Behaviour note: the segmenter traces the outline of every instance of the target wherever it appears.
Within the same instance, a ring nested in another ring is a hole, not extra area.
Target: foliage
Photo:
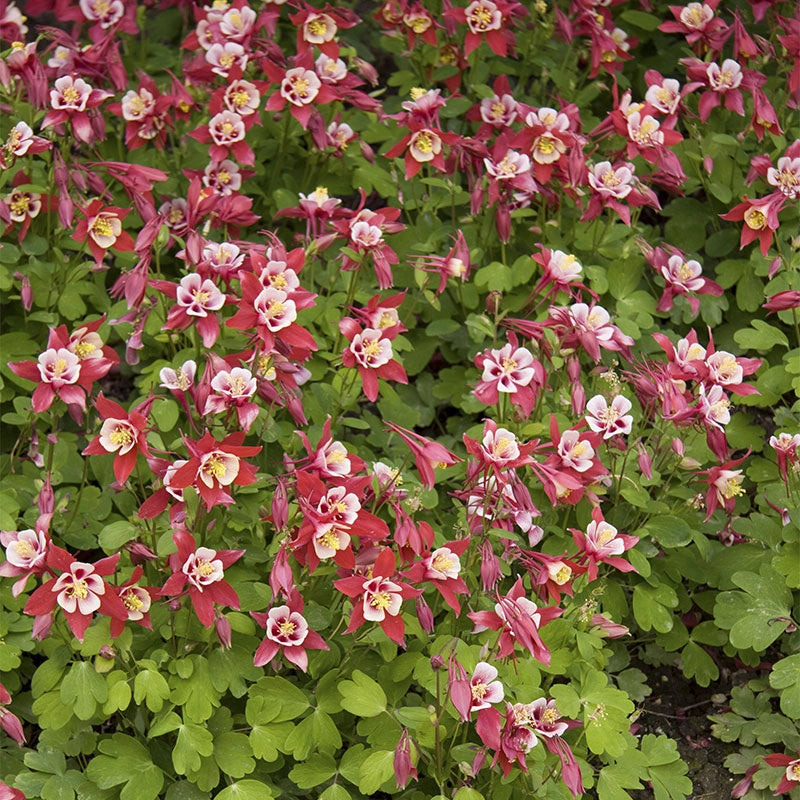
[[[165,800],[391,796],[464,800],[585,796],[619,800],[647,786],[658,800],[681,800],[693,791],[674,741],[636,730],[651,690],[641,665],[676,664],[702,687],[714,684],[731,658],[753,674],[713,719],[715,736],[740,746],[727,763],[744,798],[798,791],[800,780],[800,572],[800,239],[800,142],[792,129],[800,102],[800,24],[789,1],[667,5],[496,0],[332,4],[30,1],[2,4],[0,219],[2,474],[0,596],[0,797]]]

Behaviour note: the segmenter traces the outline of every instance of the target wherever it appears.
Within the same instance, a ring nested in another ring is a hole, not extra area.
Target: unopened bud
[[[230,623],[226,617],[218,612],[215,613],[214,626],[221,646],[223,650],[231,649],[232,639],[232,633]]]
[[[680,439],[676,437],[672,440],[671,444],[671,448],[676,455],[682,458],[685,453],[685,447],[684,442]]]
[[[709,175],[713,172],[714,166],[714,159],[710,156],[706,156],[703,160],[703,166],[705,170]]]
[[[431,666],[435,671],[441,670],[446,665],[441,655],[436,655],[432,656],[430,660]]]
[[[487,296],[485,305],[487,313],[488,313],[494,316],[498,314],[502,304],[503,296],[501,292],[496,290],[491,290]]]

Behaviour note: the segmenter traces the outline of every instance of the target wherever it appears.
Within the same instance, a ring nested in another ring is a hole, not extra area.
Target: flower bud
[[[0,727],[13,739],[21,746],[27,741],[19,719],[16,715],[0,706]]]
[[[35,616],[32,629],[32,638],[37,641],[41,641],[45,639],[49,636],[53,620],[52,614],[44,614]]]
[[[678,457],[683,458],[685,451],[685,447],[684,442],[680,439],[676,437],[672,440],[671,444],[671,448]]]
[[[444,661],[441,655],[438,654],[431,657],[430,661],[432,669],[435,671],[441,670],[444,666]]]
[[[226,617],[219,612],[215,612],[214,627],[221,646],[223,650],[231,649],[232,639],[232,632],[230,623]]]
[[[394,770],[398,788],[404,789],[410,777],[417,778],[417,771],[412,762],[411,757],[411,747],[408,729],[404,728],[401,734],[394,756]]]
[[[495,290],[491,290],[487,296],[485,305],[487,313],[488,313],[494,316],[498,314],[500,310],[503,298],[502,292]]]
[[[421,626],[426,633],[430,634],[434,628],[434,620],[432,612],[429,606],[421,595],[416,598],[416,609],[418,618]]]

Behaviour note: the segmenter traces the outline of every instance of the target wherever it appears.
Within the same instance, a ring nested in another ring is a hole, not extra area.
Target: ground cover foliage
[[[491,0],[316,4],[32,0],[0,3],[1,325],[0,799],[245,800],[264,797],[567,798],[622,800],[643,789],[659,800],[680,800],[694,791],[674,741],[637,723],[657,668],[676,668],[701,687],[713,687],[732,664],[743,678],[716,704],[713,732],[733,749],[725,763],[740,798],[798,795],[800,784],[800,568],[800,224],[800,19],[792,2],[691,3]]]

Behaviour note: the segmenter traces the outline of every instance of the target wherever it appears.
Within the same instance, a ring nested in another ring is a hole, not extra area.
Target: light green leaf
[[[783,579],[770,565],[762,565],[759,574],[751,572],[738,572],[733,574],[732,581],[745,591],[726,591],[718,595],[714,609],[715,620],[721,628],[730,630],[730,643],[740,649],[752,648],[757,651],[763,651],[787,629],[791,613],[791,594],[786,587]]]
[[[383,784],[394,776],[394,752],[387,750],[373,751],[361,764],[358,786],[360,792],[369,796],[374,795]]]
[[[60,690],[61,699],[64,704],[72,706],[73,713],[80,719],[87,720],[91,718],[95,712],[97,704],[106,703],[108,692],[106,682],[103,676],[97,673],[91,663],[82,661],[74,663],[62,682]]]
[[[205,728],[193,723],[185,723],[178,730],[178,734],[175,746],[172,752],[173,765],[177,773],[185,775],[190,771],[195,772],[201,768],[201,757],[211,756],[214,748],[212,734]]]
[[[356,669],[352,674],[352,680],[347,680],[340,682],[338,688],[342,699],[341,704],[344,709],[357,716],[366,717],[374,717],[386,710],[386,696],[380,685],[370,677]]]
[[[104,526],[99,535],[99,544],[106,553],[111,554],[118,552],[122,546],[133,539],[137,536],[137,529],[133,524],[126,520],[118,520],[108,525]]]
[[[148,709],[154,713],[160,712],[165,700],[170,697],[170,689],[168,683],[161,674],[152,670],[145,669],[136,675],[134,683],[134,700],[139,705],[144,699]]]
[[[89,764],[86,770],[87,776],[103,790],[125,783],[124,787],[120,793],[120,800],[154,800],[163,788],[164,776],[162,770],[153,763],[149,752],[141,743],[129,736],[122,734],[114,734],[110,739],[102,740],[98,746],[102,754],[95,757]]]
[[[663,515],[648,520],[646,528],[650,535],[663,547],[669,548],[682,547],[688,544],[692,538],[692,531],[688,523],[679,517],[668,515]]]
[[[795,654],[782,659],[775,663],[769,678],[770,685],[774,688],[780,690],[780,707],[782,712],[791,719],[800,719],[800,654]]]
[[[289,774],[289,778],[301,789],[308,789],[323,783],[335,774],[337,770],[337,765],[331,755],[319,753],[315,753],[305,762],[296,764]]]
[[[260,723],[268,721],[280,722],[297,718],[307,710],[310,704],[306,695],[296,686],[284,678],[278,676],[261,678],[249,691],[250,698],[263,698],[267,701],[266,705],[279,708],[278,712],[268,720],[261,718]]]
[[[706,687],[719,677],[719,671],[714,661],[703,648],[691,640],[686,644],[681,653],[681,662],[684,675],[688,678],[694,678],[700,686]]]
[[[265,800],[274,796],[269,787],[260,781],[249,779],[245,779],[232,784],[224,789],[215,796],[213,800]]]

